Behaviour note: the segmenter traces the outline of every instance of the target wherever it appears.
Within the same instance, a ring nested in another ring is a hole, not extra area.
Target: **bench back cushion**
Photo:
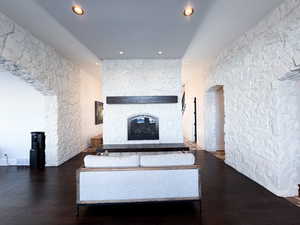
[[[139,157],[136,153],[131,155],[125,155],[103,156],[89,155],[85,156],[84,160],[84,164],[86,168],[100,168],[125,167],[138,167],[139,165]]]
[[[150,167],[169,166],[177,166],[194,165],[195,161],[195,159],[194,154],[190,153],[178,152],[177,153],[159,154],[150,154],[140,155],[140,165],[143,167]]]

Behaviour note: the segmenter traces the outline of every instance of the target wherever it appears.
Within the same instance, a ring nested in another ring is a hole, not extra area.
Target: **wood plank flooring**
[[[205,152],[199,151],[197,158],[203,166],[202,173],[203,190],[202,211],[199,204],[190,202],[110,205],[81,208],[81,217],[76,217],[75,194],[75,171],[82,163],[83,153],[58,168],[48,168],[43,171],[32,171],[28,168],[6,167],[0,167],[0,225],[103,225],[300,225],[300,209],[283,199],[275,196],[259,185],[227,166],[220,160]]]

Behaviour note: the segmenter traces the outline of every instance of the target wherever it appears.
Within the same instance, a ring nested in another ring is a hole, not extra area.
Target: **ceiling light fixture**
[[[158,51],[158,55],[162,55],[164,53],[162,51]]]
[[[72,11],[77,15],[81,15],[80,16],[84,14],[85,12],[83,8],[81,6],[77,5],[73,5],[72,7]]]
[[[194,9],[191,7],[186,7],[184,10],[183,14],[185,15],[183,16],[192,16],[194,12]]]
[[[124,51],[120,51],[119,53],[120,55],[124,55]]]

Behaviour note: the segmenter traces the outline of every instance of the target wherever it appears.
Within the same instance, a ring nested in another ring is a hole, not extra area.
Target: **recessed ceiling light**
[[[83,8],[81,6],[77,5],[73,5],[72,7],[72,11],[77,15],[83,15],[85,12]]]
[[[119,53],[120,55],[124,55],[124,51],[120,51]]]
[[[162,55],[164,53],[162,51],[158,51],[158,55]]]
[[[183,14],[185,15],[183,16],[192,16],[194,12],[194,9],[191,7],[186,7],[184,10]]]
[[[96,65],[99,65],[98,61],[97,63],[96,61]]]

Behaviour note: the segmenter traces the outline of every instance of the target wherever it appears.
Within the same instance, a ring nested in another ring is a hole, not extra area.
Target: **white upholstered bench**
[[[84,158],[84,167],[77,170],[77,207],[79,211],[79,206],[93,204],[116,203],[145,202],[156,201],[172,201],[195,200],[201,200],[201,194],[200,169],[199,165],[195,165],[195,158],[192,153],[176,152],[140,153],[111,153],[107,156],[101,156],[89,155]]]

